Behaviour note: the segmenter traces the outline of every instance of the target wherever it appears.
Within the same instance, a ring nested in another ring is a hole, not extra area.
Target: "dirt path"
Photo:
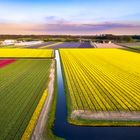
[[[132,111],[133,112],[127,111],[128,112],[120,111],[119,112],[115,111],[110,112],[100,111],[94,112],[90,111],[78,110],[74,110],[71,115],[72,120],[73,119],[77,119],[76,118],[80,117],[84,119],[93,120],[128,120],[137,121],[135,120],[139,121],[140,119],[140,112],[136,112]]]
[[[50,107],[53,97],[54,89],[55,73],[55,62],[56,61],[52,60],[53,61],[51,65],[50,73],[49,78],[48,89],[47,87],[48,91],[48,95],[42,110],[37,122],[36,126],[32,134],[31,139],[32,140],[42,140],[42,136],[44,129],[45,128],[48,117],[49,111],[50,111]]]

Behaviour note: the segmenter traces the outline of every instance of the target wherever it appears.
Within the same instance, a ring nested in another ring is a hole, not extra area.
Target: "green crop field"
[[[67,85],[70,97],[71,106],[72,110],[89,110],[94,112],[101,112],[99,111],[109,112],[113,111],[118,112],[122,111],[129,112],[133,111],[138,112],[140,111],[140,53],[131,52],[119,49],[61,49],[60,52],[62,62]]]
[[[1,68],[0,69],[0,140],[19,140],[24,132],[39,101],[43,93],[43,92],[45,88],[46,90],[49,73],[50,68],[51,60],[17,60],[13,63],[5,66]]]
[[[119,45],[125,46],[131,49],[133,49],[140,50],[140,42],[135,42],[131,43],[119,43]]]

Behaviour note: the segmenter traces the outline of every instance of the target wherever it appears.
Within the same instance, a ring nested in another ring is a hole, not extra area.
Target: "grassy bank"
[[[112,126],[117,126],[115,127],[124,126],[133,126],[131,127],[136,126],[140,126],[140,121],[130,121],[132,120],[128,121],[119,121],[115,120],[117,121],[109,120],[110,121],[106,120],[87,120],[80,118],[74,120],[70,118],[69,121],[70,125],[71,124],[82,126],[100,126],[98,127],[102,126],[100,127],[105,126],[109,126],[107,127]]]

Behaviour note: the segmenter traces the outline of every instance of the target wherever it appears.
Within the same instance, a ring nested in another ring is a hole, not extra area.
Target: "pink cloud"
[[[37,28],[33,30],[36,31],[46,31],[46,33],[51,34],[100,34],[105,33],[122,34],[140,34],[140,25],[129,24],[115,23],[107,23],[109,22],[97,24],[80,24],[68,23],[69,22],[62,24],[46,24],[42,25],[39,29]]]
[[[120,34],[140,34],[140,26],[138,23],[137,25],[133,24],[116,23],[112,23],[108,22],[96,24],[88,24],[72,23],[67,21],[59,20],[59,23],[56,19],[56,23],[54,24],[48,23],[50,24],[8,24],[0,23],[0,28],[1,34],[83,34],[81,35],[86,34],[101,34],[105,33]],[[50,20],[55,19],[54,17],[50,17]]]

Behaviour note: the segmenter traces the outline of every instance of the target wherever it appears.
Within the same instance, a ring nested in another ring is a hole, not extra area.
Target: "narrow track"
[[[43,138],[42,134],[43,134],[44,129],[46,125],[47,119],[48,121],[48,116],[50,109],[51,104],[53,97],[54,89],[55,73],[55,62],[54,59],[51,65],[50,73],[49,77],[49,81],[47,89],[48,91],[48,95],[44,105],[41,112],[39,117],[35,128],[32,134],[31,139],[32,140],[42,140]]]

